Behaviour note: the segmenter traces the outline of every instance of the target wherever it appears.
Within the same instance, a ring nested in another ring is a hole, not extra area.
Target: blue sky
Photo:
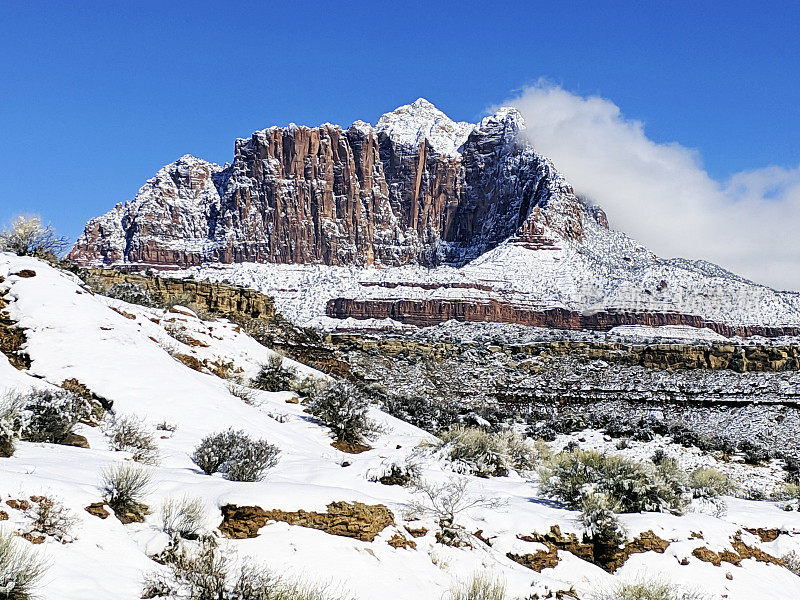
[[[794,2],[460,2],[381,3],[235,2],[156,3],[22,2],[4,4],[0,40],[0,158],[7,174],[0,195],[0,222],[20,212],[40,214],[70,238],[77,236],[86,220],[133,196],[140,185],[161,166],[188,152],[219,163],[231,159],[234,138],[272,124],[368,121],[422,95],[458,120],[477,120],[489,106],[519,94],[520,89],[543,78],[580,97],[595,95],[611,100],[628,118],[643,122],[647,138],[657,143],[677,142],[696,151],[709,175],[721,181],[741,171],[773,165],[794,169],[800,161],[800,10]]]

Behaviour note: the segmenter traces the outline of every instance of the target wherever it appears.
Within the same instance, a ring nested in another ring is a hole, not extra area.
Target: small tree
[[[10,227],[0,232],[0,250],[13,252],[20,256],[35,256],[41,258],[52,258],[67,248],[68,242],[67,238],[58,236],[50,224],[43,224],[40,217],[35,216],[19,216],[11,223]]]
[[[466,511],[477,507],[492,508],[502,507],[505,503],[502,499],[470,494],[467,490],[469,480],[465,477],[457,477],[440,484],[435,484],[424,480],[413,483],[413,494],[417,498],[408,504],[407,509],[410,516],[417,517],[431,516],[437,520],[441,531],[436,534],[437,541],[445,545],[456,546],[469,545],[468,537],[463,527],[457,523],[458,517]]]

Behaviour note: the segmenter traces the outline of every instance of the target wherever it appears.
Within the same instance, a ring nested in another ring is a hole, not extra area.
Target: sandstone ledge
[[[221,508],[223,519],[219,529],[228,538],[239,539],[256,537],[260,528],[270,521],[281,521],[291,524],[321,530],[327,533],[372,542],[383,529],[394,524],[394,515],[385,505],[368,505],[358,502],[337,501],[329,504],[325,513],[303,511],[289,512],[275,509],[265,510],[257,506],[248,506],[226,505]]]
[[[662,312],[603,311],[587,315],[561,308],[538,310],[492,299],[484,301],[440,299],[418,300],[368,300],[345,298],[333,298],[327,302],[326,315],[333,318],[378,319],[389,318],[402,323],[424,327],[438,324],[450,320],[469,322],[491,322],[510,323],[538,327],[571,330],[590,330],[607,331],[617,326],[628,325],[660,326],[675,325],[708,328],[722,335],[745,337],[757,335],[765,337],[800,335],[800,327],[786,326],[737,326],[705,320],[702,316]]]

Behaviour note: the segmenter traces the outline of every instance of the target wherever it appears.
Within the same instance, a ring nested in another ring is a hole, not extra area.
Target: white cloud
[[[800,289],[800,168],[769,167],[738,173],[725,182],[716,181],[703,169],[697,152],[675,143],[659,144],[647,138],[642,123],[625,117],[612,101],[598,97],[581,97],[547,83],[540,83],[527,89],[507,103],[518,107],[525,116],[530,137],[537,150],[550,158],[576,189],[603,207],[613,228],[621,230],[645,244],[659,255],[707,259],[750,279],[782,289]]]

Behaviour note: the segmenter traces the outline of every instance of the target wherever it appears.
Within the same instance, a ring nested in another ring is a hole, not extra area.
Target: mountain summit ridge
[[[455,122],[423,98],[383,115],[375,127],[360,121],[345,129],[337,125],[270,127],[236,140],[233,163],[224,167],[187,155],[164,167],[141,188],[134,199],[89,222],[69,257],[80,264],[137,263],[156,266],[192,266],[207,262],[262,262],[368,266],[427,265],[466,262],[515,234],[537,243],[553,243],[542,238],[545,225],[555,226],[557,235],[580,236],[583,210],[572,189],[550,163],[518,135],[525,123],[516,109],[506,107],[476,124]],[[563,210],[541,213],[536,209],[560,202]]]

